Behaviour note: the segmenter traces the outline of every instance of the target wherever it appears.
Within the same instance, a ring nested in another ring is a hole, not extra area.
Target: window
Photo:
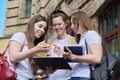
[[[32,4],[32,0],[20,0],[20,13],[19,11],[20,15],[20,19],[21,18],[31,17],[31,12]]]
[[[108,41],[108,53],[112,53],[113,54],[117,57],[118,57],[118,40],[115,36],[115,38],[112,38],[112,39]]]
[[[32,0],[26,0],[25,7],[25,17],[30,17],[31,15],[31,10]]]
[[[114,54],[116,57],[120,58],[120,51],[119,53],[120,46],[120,42],[118,42],[118,38],[119,40],[118,35],[119,33],[120,35],[119,30],[120,25],[119,27],[118,25],[118,18],[120,18],[120,16],[117,15],[120,14],[119,12],[118,14],[118,6],[120,6],[120,1],[118,0],[113,0],[113,1],[109,6],[108,8],[107,6],[107,10],[106,8],[102,15],[99,16],[99,28],[101,35],[102,33],[103,43],[104,43],[106,48],[107,48],[107,52],[110,53]]]
[[[117,11],[116,6],[112,6],[114,7],[111,7],[109,11],[108,11],[103,15],[104,19],[103,17],[104,24],[103,22],[104,28],[104,33],[107,33],[113,30],[118,27],[118,26],[117,22],[118,24],[117,20],[117,13],[116,9]]]

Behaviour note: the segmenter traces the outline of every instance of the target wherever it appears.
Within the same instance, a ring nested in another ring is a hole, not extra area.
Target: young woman
[[[74,59],[72,60],[81,61],[78,64],[74,65],[73,69],[72,67],[71,76],[71,80],[90,80],[90,73],[89,64],[99,64],[101,60],[102,54],[101,38],[99,34],[97,32],[93,24],[90,19],[90,17],[86,13],[82,11],[80,11],[73,13],[70,17],[71,25],[71,29],[74,31],[76,38],[77,43],[84,48],[84,55],[79,56],[71,53],[71,52],[66,53],[64,54],[63,52],[63,56],[69,58]],[[87,44],[87,45],[85,44],[86,42]],[[87,51],[88,49],[88,53]],[[81,36],[78,36],[79,35]]]
[[[68,27],[69,21],[69,19],[66,13],[61,10],[57,10],[53,11],[53,13],[51,15],[51,19],[50,17],[52,25],[52,26],[57,35],[57,37],[52,39],[52,40],[47,43],[52,44],[54,44],[55,47],[51,50],[49,55],[52,57],[62,57],[62,55],[59,55],[56,51],[55,53],[54,48],[57,48],[57,46],[60,46],[62,50],[64,46],[67,45],[74,44],[75,42],[74,37],[70,36],[66,31],[69,26]],[[66,80],[70,79],[70,71],[66,70],[63,70],[59,69],[61,70],[56,70],[54,73],[50,74],[49,75],[49,80]]]
[[[7,58],[9,62],[10,66],[10,68],[14,70],[14,67],[17,62],[17,66],[15,70],[17,74],[17,79],[15,80],[34,80],[34,74],[37,70],[38,68],[35,64],[32,58],[35,55],[40,52],[47,52],[51,49],[48,47],[44,47],[41,45],[37,45],[37,44],[45,39],[45,35],[47,31],[47,22],[45,17],[44,19],[44,17],[40,15],[37,15],[33,17],[28,24],[27,29],[25,33],[23,32],[18,32],[14,34],[10,40],[9,45],[9,49],[8,51]]]

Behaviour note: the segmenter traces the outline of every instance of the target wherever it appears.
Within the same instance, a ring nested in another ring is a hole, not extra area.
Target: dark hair
[[[66,23],[68,23],[69,19],[69,17],[64,11],[60,10],[54,10],[52,13],[50,19],[51,17],[51,24],[53,24],[52,21],[54,18],[61,16],[63,21]]]
[[[50,14],[49,19],[49,24],[52,25],[53,25],[53,21],[51,21],[55,18],[60,16],[65,23],[66,25],[67,23],[66,32],[71,35],[72,31],[71,27],[70,26],[69,16],[63,11],[58,9],[57,9],[55,10]]]

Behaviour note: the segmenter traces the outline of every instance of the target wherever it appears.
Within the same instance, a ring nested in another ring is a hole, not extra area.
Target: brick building
[[[120,59],[120,37],[117,35],[120,35],[120,1],[118,0],[8,0],[7,4],[7,8],[6,17],[7,18],[5,22],[6,29],[4,31],[4,35],[5,37],[9,37],[13,35],[16,32],[20,31],[24,31],[26,30],[26,26],[29,21],[29,19],[33,16],[37,14],[39,14],[43,15],[47,17],[54,9],[60,9],[64,11],[69,15],[74,12],[80,10],[87,12],[91,17],[95,25],[98,29],[100,34],[101,34],[103,41],[103,42],[106,47],[107,51],[114,54]]]

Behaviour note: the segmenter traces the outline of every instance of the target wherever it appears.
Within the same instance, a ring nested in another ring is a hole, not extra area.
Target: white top
[[[99,34],[92,30],[90,31],[85,32],[83,35],[82,34],[79,42],[79,45],[83,47],[84,51],[84,55],[87,55],[85,44],[85,39],[87,43],[87,45],[92,44],[101,44],[101,38]],[[85,77],[89,78],[90,75],[89,64],[85,63],[79,63],[75,65],[74,66],[71,72],[71,77]],[[102,46],[101,48],[101,55],[102,53]],[[89,54],[89,50],[88,48],[88,52]]]
[[[70,70],[66,70],[62,69],[63,70],[60,69],[56,71],[52,74],[49,74],[49,80],[66,80],[70,79],[71,75],[70,76],[71,71]],[[54,44],[56,44],[62,48],[63,50],[63,46],[72,44],[70,42],[71,36],[69,35],[68,34],[67,38],[60,40],[56,38],[54,41]],[[50,52],[50,56],[53,57],[61,57],[63,56],[59,56],[53,52],[54,46]],[[75,40],[74,39],[74,41],[75,41]],[[48,43],[49,43],[49,42],[48,41]],[[62,65],[62,64],[61,63],[61,65]]]
[[[15,71],[17,72],[17,80],[28,80],[30,78],[34,78],[33,71],[29,63],[29,62],[28,58],[25,59],[19,62]],[[13,40],[18,42],[23,45],[23,47],[22,51],[24,51],[28,50],[28,48],[26,38],[24,33],[22,32],[17,32],[19,33],[15,33],[10,40]],[[9,49],[8,47],[7,59],[10,65],[10,68],[14,70],[14,63],[11,63],[9,56]]]

